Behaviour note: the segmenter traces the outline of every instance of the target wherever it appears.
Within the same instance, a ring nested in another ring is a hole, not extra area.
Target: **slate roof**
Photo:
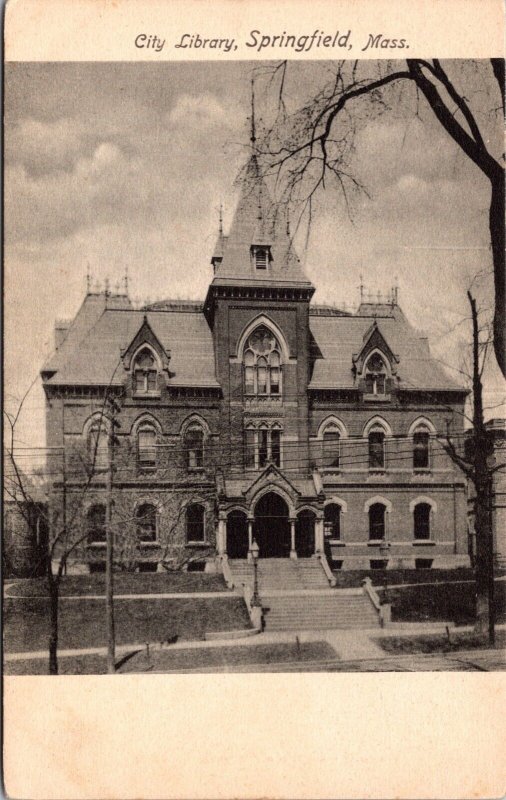
[[[373,320],[372,316],[310,316],[309,321],[311,331],[321,355],[315,362],[310,385],[310,389],[350,389],[355,387],[352,369],[353,355],[358,354],[363,347],[365,334],[370,330]],[[395,355],[399,358],[397,373],[400,388],[409,389],[444,390],[463,390],[462,386],[449,377],[445,371],[431,355],[428,340],[413,328],[406,319],[398,306],[389,307],[389,316],[375,316],[379,330]],[[385,314],[385,308],[379,309]]]
[[[214,365],[214,351],[211,333],[203,313],[192,310],[149,311],[143,310],[102,308],[98,314],[96,301],[89,295],[62,346],[45,366],[43,371],[56,373],[45,382],[57,385],[121,385],[124,380],[124,370],[120,363],[121,351],[127,348],[142,325],[145,316],[161,345],[170,352],[170,386],[217,387]],[[86,307],[88,300],[93,305],[88,314]]]
[[[217,267],[212,285],[285,286],[313,286],[304,273],[292,245],[291,237],[288,231],[287,211],[285,207],[274,204],[264,180],[259,174],[254,156],[249,163],[243,180],[240,198],[228,236],[219,235],[214,255],[223,256],[222,261]],[[251,257],[251,244],[265,244],[270,246],[272,258],[268,271],[255,270]]]

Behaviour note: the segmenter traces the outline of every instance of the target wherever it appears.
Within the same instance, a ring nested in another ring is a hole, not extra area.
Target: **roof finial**
[[[286,221],[286,232],[288,237],[290,237],[290,214],[289,209],[287,206]]]
[[[219,213],[219,234],[221,238],[223,235],[223,204],[220,200]]]
[[[254,103],[255,103],[254,84],[254,79],[252,76],[251,83],[251,127],[250,140],[254,151],[256,139],[255,112],[255,108]]]
[[[360,292],[360,300],[362,304],[364,297],[364,291],[363,276],[364,275],[360,274],[360,284],[359,288]]]
[[[129,280],[128,270],[128,266],[126,263],[125,268],[124,279],[123,279],[125,295],[128,296]]]
[[[86,281],[86,293],[89,294],[91,293],[91,280],[90,265],[88,260],[87,264]]]
[[[110,293],[110,282],[108,277],[106,277],[104,283],[104,293],[106,297],[108,297]]]

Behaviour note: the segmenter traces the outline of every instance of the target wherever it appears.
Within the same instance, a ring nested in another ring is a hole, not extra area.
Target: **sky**
[[[131,297],[138,302],[179,297],[203,299],[212,276],[210,260],[217,233],[219,206],[223,202],[226,233],[237,198],[236,176],[248,157],[250,85],[254,63],[181,63],[9,63],[5,69],[5,387],[7,408],[12,408],[27,391],[53,347],[54,320],[74,317],[84,297],[88,267],[95,281],[120,282],[128,268]],[[449,366],[460,367],[469,331],[466,291],[476,273],[482,276],[472,284],[484,308],[491,305],[491,262],[487,222],[489,193],[486,181],[409,89],[390,97],[390,108],[378,115],[360,114],[351,168],[368,190],[353,201],[350,218],[341,192],[331,185],[318,195],[307,245],[301,230],[295,244],[307,275],[317,287],[313,302],[358,305],[360,276],[368,290],[386,292],[398,281],[400,305],[413,325],[427,333],[434,355]],[[293,111],[321,86],[333,63],[290,63],[285,98]],[[26,399],[18,426],[18,445],[44,446],[44,393],[37,379]],[[492,139],[500,137],[500,123],[491,111],[494,86],[485,68],[479,65],[471,88],[480,119]],[[505,396],[504,387],[493,360],[487,374],[487,401],[492,407]],[[259,127],[269,116],[269,90],[264,80],[257,93],[256,110]],[[494,409],[487,416],[504,415],[504,409]]]

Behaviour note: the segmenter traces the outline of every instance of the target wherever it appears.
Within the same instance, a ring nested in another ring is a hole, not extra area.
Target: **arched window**
[[[379,425],[374,425],[371,429],[368,436],[369,469],[374,470],[381,470],[385,468],[385,430]]]
[[[187,542],[190,543],[205,542],[205,510],[203,506],[199,504],[193,504],[188,506],[186,512],[186,532]]]
[[[414,508],[414,538],[416,539],[429,540],[431,536],[431,506],[427,503],[418,503]]]
[[[367,361],[365,368],[365,393],[371,395],[384,395],[386,390],[386,381],[387,371],[385,363],[379,353],[373,353]]]
[[[323,466],[338,468],[340,464],[340,429],[335,425],[330,425],[325,428],[323,435]]]
[[[374,503],[369,508],[369,540],[380,540],[385,538],[385,517],[386,507],[381,503]]]
[[[137,437],[138,453],[138,462],[140,470],[149,470],[156,467],[156,431],[150,425],[143,425],[138,431]]]
[[[267,427],[261,426],[258,432],[258,464],[260,468],[262,468],[267,465],[268,457],[269,432]]]
[[[141,542],[152,542],[156,541],[157,535],[157,511],[155,505],[148,503],[142,503],[137,507],[135,515],[137,539]]]
[[[326,538],[339,540],[341,537],[341,506],[335,503],[331,503],[324,507],[324,534]]]
[[[261,325],[249,335],[244,352],[244,385],[245,393],[249,395],[268,396],[279,396],[282,390],[281,349],[275,337],[265,325]]]
[[[275,426],[270,430],[271,443],[271,461],[275,466],[280,467],[281,465],[281,429]]]
[[[413,434],[413,469],[418,470],[425,470],[430,468],[430,434],[426,427],[418,427]]]
[[[89,464],[92,470],[99,471],[108,468],[108,433],[104,419],[100,419],[93,423],[89,430],[88,437],[88,454]]]
[[[158,382],[157,378],[158,374],[157,363],[155,357],[149,348],[145,347],[140,351],[135,360],[133,372],[134,376],[134,392],[136,395],[151,394],[156,394],[158,390]]]
[[[106,543],[106,510],[104,504],[95,504],[88,509],[87,516],[87,544]]]
[[[204,432],[201,426],[197,424],[193,424],[187,428],[185,435],[185,445],[187,468],[191,470],[199,469],[203,468],[204,462]]]

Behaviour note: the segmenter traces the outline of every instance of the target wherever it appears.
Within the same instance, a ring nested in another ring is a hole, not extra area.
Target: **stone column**
[[[295,531],[296,519],[291,517],[289,521],[290,523],[291,547],[290,554],[290,558],[297,559],[297,556],[295,540]]]
[[[324,522],[323,517],[317,517],[315,524],[315,554],[319,555],[324,553]]]
[[[253,539],[253,518],[248,518],[248,561],[251,561],[252,559],[251,551]]]
[[[226,526],[226,517],[224,514],[220,514],[219,517],[217,539],[217,545],[218,555],[222,557],[227,555]]]

